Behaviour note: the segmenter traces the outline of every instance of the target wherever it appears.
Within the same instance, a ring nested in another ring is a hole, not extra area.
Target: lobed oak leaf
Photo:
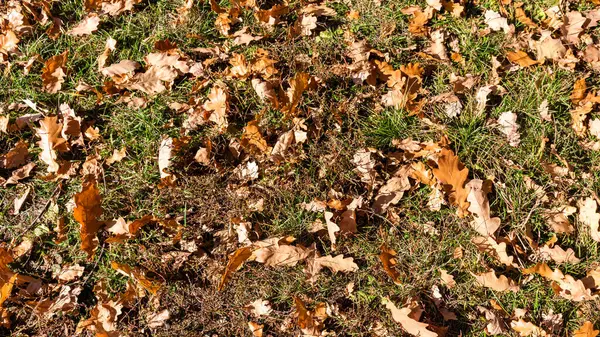
[[[565,251],[564,249],[557,245],[551,248],[547,245],[543,245],[539,250],[543,257],[547,259],[551,259],[555,262],[559,264],[567,263],[576,264],[581,261],[575,256],[575,252],[570,248]]]
[[[541,328],[530,322],[525,322],[522,318],[517,321],[512,321],[510,324],[513,330],[519,333],[519,336],[533,336],[538,337],[547,336],[547,333]]]
[[[498,13],[492,10],[487,10],[484,15],[485,17],[485,22],[490,29],[494,31],[498,31],[503,30],[506,34],[514,32],[514,27],[509,25],[507,19],[503,17]]]
[[[443,189],[451,204],[458,206],[457,214],[462,217],[466,215],[471,204],[467,200],[469,193],[469,189],[465,187],[468,174],[468,170],[460,161],[458,157],[449,149],[442,149],[437,163],[437,167],[432,169],[434,175],[443,185]]]
[[[267,316],[269,316],[272,311],[271,305],[269,301],[261,299],[257,299],[246,306],[244,309],[247,310],[256,317]]]
[[[490,270],[487,272],[479,274],[475,274],[471,273],[478,283],[483,286],[499,292],[511,291],[516,293],[520,289],[518,285],[512,280],[503,275],[497,277],[494,270]]]
[[[97,30],[100,22],[99,16],[95,13],[90,13],[79,23],[74,27],[70,29],[67,33],[69,35],[77,36],[90,35]]]
[[[16,170],[12,172],[10,177],[5,181],[4,182],[0,181],[0,184],[5,187],[12,184],[16,184],[21,180],[26,178],[29,177],[31,172],[36,165],[35,163],[31,162],[27,164]]]
[[[500,219],[496,217],[492,218],[490,212],[489,199],[488,201],[487,194],[491,192],[491,181],[483,181],[479,179],[473,179],[464,186],[470,190],[466,199],[469,203],[468,211],[472,213],[475,219],[471,223],[471,227],[484,237],[489,236],[494,237],[494,233],[500,228]]]
[[[0,155],[0,168],[11,169],[23,165],[27,159],[29,154],[28,149],[28,143],[20,139],[15,146],[9,150],[6,154]]]
[[[153,280],[146,277],[145,272],[138,268],[137,267],[133,268],[125,264],[118,263],[114,261],[111,261],[111,267],[122,275],[127,276],[131,278],[135,281],[144,289],[155,296],[162,286],[158,281]]]
[[[440,281],[441,279],[443,285],[450,289],[456,286],[456,282],[454,279],[454,277],[445,270],[440,268]]]
[[[294,295],[294,299],[296,310],[298,317],[297,322],[299,327],[304,335],[311,336],[320,336],[323,328],[323,323],[328,316],[327,311],[327,305],[324,303],[318,303],[313,311],[308,310],[305,305],[303,301],[298,297]]]
[[[204,103],[203,108],[211,113],[208,119],[213,122],[217,125],[218,129],[221,133],[225,131],[228,126],[227,115],[229,111],[229,95],[227,91],[222,88],[218,86],[213,86],[208,96],[208,100]]]
[[[596,241],[600,242],[600,234],[599,230],[600,222],[600,215],[597,211],[597,203],[591,196],[586,198],[578,201],[579,213],[579,220],[585,225],[589,227],[590,233],[591,238]]]
[[[61,88],[65,78],[66,74],[66,63],[68,54],[68,50],[65,50],[62,54],[54,56],[50,58],[44,63],[44,67],[42,71],[42,85],[43,83],[42,91],[50,93],[57,93]]]
[[[260,155],[268,154],[271,150],[266,141],[263,137],[260,131],[259,125],[257,120],[251,120],[246,126],[240,140],[240,145],[248,151],[248,152]]]
[[[398,309],[395,304],[385,297],[382,301],[386,308],[391,311],[393,320],[400,324],[403,329],[410,334],[414,336],[425,337],[437,337],[438,334],[426,328],[430,326],[428,324],[419,322],[419,321],[411,317],[412,309],[408,307]]]
[[[574,331],[572,336],[575,337],[597,337],[600,332],[600,331],[596,330],[594,330],[594,324],[589,321],[587,321],[582,324],[580,328]]]
[[[381,251],[379,255],[379,258],[382,263],[384,270],[392,279],[395,284],[400,285],[403,283],[400,280],[400,274],[394,267],[397,263],[395,256],[398,254],[393,250],[391,249],[384,244],[380,247]]]
[[[502,334],[506,332],[502,318],[493,311],[481,306],[477,306],[478,310],[485,315],[485,317],[488,322],[485,331],[491,335],[497,335]]]
[[[99,191],[96,184],[96,181],[92,179],[84,182],[81,192],[75,194],[75,207],[73,211],[73,217],[80,225],[81,250],[87,253],[89,259],[93,259],[98,243],[97,233],[103,224],[97,219],[102,215],[101,198]]]

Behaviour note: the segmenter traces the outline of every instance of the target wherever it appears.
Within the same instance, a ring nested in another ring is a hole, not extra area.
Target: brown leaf
[[[74,194],[75,204],[76,206],[73,211],[73,217],[80,225],[81,249],[87,253],[89,259],[92,259],[95,253],[98,243],[97,233],[103,224],[98,219],[102,214],[101,197],[95,180],[84,181],[81,193]]]
[[[481,306],[476,307],[480,312],[484,314],[486,319],[489,322],[486,326],[486,332],[492,335],[497,335],[505,333],[504,322],[503,324],[502,318],[493,311],[488,309]]]
[[[32,161],[24,166],[18,169],[13,171],[11,175],[3,184],[3,186],[7,187],[5,186],[12,184],[16,184],[21,180],[25,178],[29,177],[31,172],[36,165]]]
[[[515,292],[515,293],[519,290],[519,286],[512,280],[503,275],[497,277],[494,270],[489,270],[488,272],[480,274],[475,274],[471,273],[475,278],[478,283],[483,286],[499,292],[510,291]]]
[[[594,330],[594,325],[589,321],[585,321],[579,329],[574,331],[572,336],[575,337],[596,337],[600,332],[600,331],[596,330]]]
[[[42,90],[49,93],[57,93],[61,88],[64,81],[64,77],[66,76],[66,67],[65,69],[68,54],[68,50],[65,50],[62,54],[54,56],[50,58],[44,63],[44,67],[42,71],[42,79],[43,85]]]
[[[115,149],[110,157],[106,159],[105,163],[108,165],[111,165],[116,162],[119,162],[126,157],[126,147],[123,147],[119,150]]]
[[[57,152],[64,152],[68,150],[68,144],[61,134],[63,126],[62,124],[57,122],[57,117],[47,117],[40,121],[40,128],[36,129],[36,133],[40,140],[38,144],[42,151],[39,158],[48,165],[47,172],[58,172],[60,166],[57,161]]]
[[[450,202],[454,205],[458,206],[458,216],[464,216],[467,214],[470,204],[467,200],[469,193],[469,188],[465,189],[465,185],[468,175],[468,171],[451,150],[446,149],[442,149],[440,156],[437,163],[438,167],[432,169],[433,173],[436,177],[443,184],[443,188]]]
[[[266,141],[263,137],[260,131],[257,120],[251,120],[246,126],[240,140],[240,145],[244,148],[249,152],[254,154],[263,155],[268,154],[271,150]]]
[[[517,64],[522,67],[528,67],[537,64],[538,62],[530,58],[528,54],[526,52],[519,50],[520,51],[512,52],[507,52],[507,57],[510,62]]]
[[[90,35],[97,30],[100,22],[99,16],[95,13],[89,13],[83,20],[74,27],[70,29],[67,33],[69,35],[77,36]]]
[[[574,83],[574,87],[572,92],[570,96],[571,101],[573,104],[577,104],[583,100],[585,98],[587,89],[586,81],[585,77],[579,79]]]
[[[600,222],[600,215],[597,211],[597,203],[592,197],[587,197],[586,199],[578,201],[579,213],[579,220],[585,225],[589,227],[590,231],[590,235],[593,240],[600,242],[600,234],[599,230]]]
[[[311,311],[307,309],[303,301],[299,297],[294,296],[294,300],[298,317],[297,323],[300,328],[303,334],[307,336],[320,336],[323,328],[323,323],[328,316],[326,310],[326,303],[318,303],[315,308],[315,309]]]
[[[492,218],[490,212],[489,199],[488,201],[487,194],[491,192],[491,181],[483,181],[479,179],[473,179],[467,183],[465,187],[469,190],[467,201],[469,202],[469,206],[468,210],[474,215],[474,219],[471,223],[471,227],[483,236],[490,236],[494,237],[494,233],[500,228],[500,219],[496,217]]]
[[[541,328],[537,326],[530,322],[525,322],[522,318],[517,321],[512,321],[510,325],[513,330],[519,333],[519,336],[547,336],[546,332]]]
[[[393,302],[386,298],[384,298],[382,302],[386,307],[387,309],[391,311],[393,320],[400,324],[405,331],[414,336],[425,337],[437,337],[438,334],[426,328],[430,325],[422,323],[415,319],[411,318],[412,309],[408,307],[398,309]]]
[[[399,280],[400,274],[394,267],[397,263],[395,257],[397,254],[395,251],[389,248],[384,244],[380,247],[381,253],[379,254],[379,258],[382,263],[383,267],[385,271],[392,279],[395,284],[400,285],[403,283]]]
[[[57,279],[62,282],[70,282],[75,280],[83,275],[85,269],[84,267],[79,265],[80,264],[73,264],[75,265],[71,265],[63,266],[59,273],[56,276]]]
[[[575,256],[575,252],[569,247],[566,251],[557,245],[551,248],[545,245],[538,249],[542,255],[547,259],[551,259],[555,262],[559,264],[568,263],[575,264],[581,261]]]
[[[19,140],[16,145],[5,154],[0,156],[0,168],[11,169],[23,165],[26,161],[28,157],[28,143],[25,141]]]
[[[440,278],[442,282],[443,285],[450,289],[457,285],[456,284],[456,283],[453,276],[450,274],[448,274],[446,270],[440,268]]]
[[[308,274],[310,283],[313,283],[317,281],[317,276],[324,266],[329,269],[334,273],[341,272],[347,273],[350,272],[354,272],[358,270],[358,265],[354,262],[352,257],[344,258],[342,254],[333,257],[330,255],[322,257],[315,254],[311,260],[310,258],[307,262],[308,265],[305,271]]]
[[[127,265],[118,263],[113,261],[111,263],[111,267],[118,272],[135,280],[140,286],[153,295],[156,295],[161,288],[161,284],[157,281],[152,280],[145,276],[145,273],[139,268],[133,268]]]
[[[264,325],[259,324],[255,322],[248,322],[249,329],[251,330],[253,336],[256,337],[262,337],[263,335],[263,331]]]
[[[229,260],[227,265],[225,269],[218,287],[218,291],[221,291],[226,283],[230,280],[234,272],[239,269],[244,262],[252,255],[253,251],[252,247],[242,247],[237,250],[229,256]]]
[[[216,124],[218,129],[221,133],[225,131],[228,126],[227,115],[229,111],[229,95],[227,91],[222,88],[218,86],[213,86],[208,96],[208,101],[204,102],[203,108],[211,113],[208,119]]]

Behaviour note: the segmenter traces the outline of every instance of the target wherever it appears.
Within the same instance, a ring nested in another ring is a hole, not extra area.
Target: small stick
[[[63,184],[59,183],[54,190],[52,194],[39,213],[27,227],[18,235],[14,237],[13,238],[13,242],[21,237],[32,228],[39,221],[42,216],[46,211],[49,205],[52,200],[60,190]]]

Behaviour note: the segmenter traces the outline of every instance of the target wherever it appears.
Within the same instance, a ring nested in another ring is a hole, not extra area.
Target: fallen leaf
[[[506,111],[501,114],[498,119],[498,123],[502,128],[501,130],[505,135],[510,145],[514,147],[518,146],[520,142],[520,135],[518,130],[520,127],[517,123],[517,115],[510,111]]]
[[[499,292],[511,291],[516,293],[520,288],[512,279],[510,279],[503,275],[497,277],[494,270],[488,270],[490,271],[480,274],[475,274],[471,273],[475,278],[478,283],[483,286]]]
[[[110,157],[106,159],[105,163],[108,165],[111,165],[116,162],[120,162],[122,160],[126,157],[126,147],[122,147],[119,151],[115,149]]]
[[[133,268],[125,264],[118,263],[114,261],[111,261],[111,267],[118,272],[133,279],[140,286],[147,291],[153,295],[157,294],[161,287],[161,284],[157,281],[152,280],[147,277],[144,272],[139,268]]]
[[[502,334],[506,332],[502,318],[493,311],[488,309],[481,306],[477,306],[478,310],[485,315],[485,317],[488,322],[486,326],[486,332],[492,335],[497,335]]]
[[[222,291],[224,286],[231,278],[234,272],[239,269],[246,260],[252,255],[253,251],[252,247],[242,247],[237,250],[229,256],[229,260],[221,279],[218,287],[218,291]]]
[[[573,337],[596,337],[600,332],[600,331],[596,330],[594,330],[594,324],[589,321],[585,321],[578,330],[573,331]]]
[[[509,26],[507,19],[503,17],[497,12],[491,10],[487,10],[484,15],[485,18],[485,22],[490,29],[494,31],[498,31],[503,30],[506,34],[510,33],[514,31],[514,27]]]
[[[299,297],[294,296],[294,300],[298,317],[297,321],[300,328],[303,334],[307,336],[320,336],[323,328],[323,323],[328,316],[326,309],[327,307],[325,303],[318,303],[315,308],[315,309],[311,311],[307,309],[303,301]]]
[[[170,311],[167,309],[165,309],[161,311],[160,312],[154,313],[146,317],[147,325],[149,328],[154,329],[158,328],[165,325],[165,323],[170,317]]]
[[[442,282],[442,284],[449,288],[450,289],[456,286],[456,283],[453,276],[449,274],[448,274],[446,270],[440,268],[440,278]]]
[[[510,324],[513,330],[519,333],[519,336],[545,336],[548,334],[544,330],[530,322],[525,322],[522,318],[517,321],[512,321]]]
[[[255,322],[248,322],[249,329],[251,330],[253,336],[256,337],[262,337],[263,335],[263,331],[264,325],[259,324]]]
[[[520,51],[512,52],[507,52],[507,57],[510,62],[517,64],[522,67],[528,67],[537,64],[538,62],[530,58],[528,54],[526,52],[519,50]]]
[[[458,206],[458,216],[465,216],[470,205],[467,199],[469,192],[465,187],[468,174],[468,169],[460,162],[458,157],[451,150],[443,149],[442,150],[437,163],[437,168],[432,168],[433,173],[438,180],[443,184],[443,189],[451,204]]]
[[[391,311],[393,320],[400,324],[403,329],[410,334],[414,336],[425,337],[437,337],[438,334],[426,328],[430,325],[423,323],[410,317],[412,311],[411,308],[406,307],[399,309],[395,306],[395,304],[385,297],[382,301],[386,308]]]
[[[66,76],[66,67],[65,69],[68,54],[68,50],[65,50],[62,54],[54,56],[50,58],[44,63],[44,67],[42,71],[42,79],[43,85],[42,90],[49,93],[57,93],[61,88],[64,81],[64,77]]]
[[[567,263],[575,264],[581,261],[575,256],[575,252],[569,247],[566,251],[557,245],[551,248],[544,244],[539,250],[542,255],[547,259],[551,259],[555,262],[560,264]]]
[[[589,227],[590,231],[590,235],[593,240],[600,242],[600,234],[599,230],[600,220],[600,215],[597,211],[597,203],[592,197],[588,197],[583,200],[578,200],[579,214],[579,220],[585,225]]]
[[[63,266],[59,273],[55,276],[59,281],[64,282],[70,282],[75,280],[82,276],[84,272],[85,268],[82,266],[78,264],[75,264],[71,265]]]
[[[40,128],[36,129],[36,134],[41,140],[37,143],[42,151],[39,158],[48,165],[47,172],[58,172],[60,166],[57,161],[57,152],[65,152],[69,149],[68,146],[67,140],[63,138],[61,134],[63,126],[62,124],[57,122],[57,117],[47,117],[40,121]]]
[[[6,154],[0,155],[0,168],[11,169],[23,165],[26,161],[29,155],[28,148],[28,142],[19,140],[15,146],[9,150]]]
[[[269,301],[261,299],[257,299],[246,306],[245,309],[247,310],[256,317],[267,316],[271,314],[272,310],[271,305]]]
[[[474,219],[471,223],[471,226],[480,234],[484,236],[491,236],[493,237],[500,226],[500,219],[496,217],[492,218],[490,212],[489,200],[488,200],[487,196],[491,191],[491,181],[483,181],[479,179],[473,179],[466,184],[465,186],[469,191],[467,198],[469,205],[468,210],[474,215]]]
[[[27,188],[23,194],[19,197],[16,197],[14,200],[14,206],[12,214],[15,214],[13,215],[19,214],[21,208],[25,202],[28,197],[31,190],[31,187],[27,187]]]
[[[102,214],[101,197],[95,180],[84,181],[81,192],[77,193],[74,198],[76,206],[73,211],[73,217],[80,225],[81,249],[87,253],[89,259],[92,259],[95,253],[98,243],[97,233],[103,224],[98,219]]]
[[[99,16],[95,13],[90,13],[79,23],[74,27],[70,29],[67,33],[69,35],[77,36],[90,35],[97,30],[100,22]]]
[[[379,258],[382,263],[383,267],[385,271],[392,279],[395,284],[400,285],[403,283],[400,280],[400,274],[394,267],[397,263],[395,257],[397,254],[395,251],[389,248],[384,244],[380,247],[381,253],[379,254]]]

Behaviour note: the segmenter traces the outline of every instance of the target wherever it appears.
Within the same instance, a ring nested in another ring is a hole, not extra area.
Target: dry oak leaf
[[[29,177],[31,172],[36,165],[35,163],[31,162],[12,172],[10,177],[5,181],[0,180],[0,184],[5,187],[12,184],[16,184],[21,180],[25,178]]]
[[[102,215],[101,198],[95,179],[83,182],[82,191],[75,195],[75,207],[73,211],[73,217],[80,225],[81,249],[87,253],[89,259],[92,259],[98,244],[97,232],[101,227],[103,223],[97,219]]]
[[[268,154],[271,150],[266,141],[263,137],[260,131],[259,125],[257,120],[251,120],[246,126],[240,140],[240,145],[248,151],[248,152],[261,155]]]
[[[50,58],[44,63],[44,67],[42,71],[42,85],[43,83],[42,91],[50,93],[57,93],[61,88],[64,81],[64,77],[66,76],[66,70],[65,68],[68,54],[68,50],[65,50],[62,54],[54,56]]]
[[[522,67],[528,67],[537,64],[538,62],[530,58],[528,54],[525,52],[520,50],[515,52],[510,52],[510,50],[507,54],[507,57],[509,61]]]
[[[257,322],[248,322],[248,325],[251,332],[254,337],[262,337],[263,335],[263,331],[264,325],[256,323]]]
[[[230,280],[234,272],[240,268],[245,261],[249,259],[252,255],[253,251],[253,247],[242,247],[237,250],[229,256],[229,260],[227,265],[222,276],[218,287],[218,291],[221,291],[226,283]]]
[[[600,332],[600,331],[596,330],[594,330],[594,324],[589,321],[585,321],[579,329],[574,331],[572,336],[575,337],[597,337]]]
[[[520,127],[517,123],[517,115],[510,111],[506,111],[501,114],[498,119],[498,123],[501,127],[501,131],[505,134],[510,146],[517,147],[520,142],[520,135],[518,130]]]
[[[490,29],[494,31],[498,31],[502,30],[506,33],[510,33],[514,31],[514,27],[509,26],[507,19],[503,17],[497,12],[491,10],[487,10],[484,15],[485,17],[485,22]]]
[[[467,198],[469,205],[468,211],[472,213],[475,219],[471,222],[471,226],[481,235],[494,237],[494,233],[500,228],[500,219],[497,217],[491,218],[489,202],[487,194],[491,192],[491,181],[483,181],[479,179],[472,179],[464,186],[469,189],[469,192]]]
[[[0,156],[0,168],[11,169],[23,165],[26,161],[29,153],[28,150],[28,143],[25,141],[19,140],[16,145],[5,154]]]
[[[443,285],[450,289],[456,286],[456,282],[454,279],[454,277],[445,270],[440,268],[440,281],[441,279]]]
[[[56,276],[59,281],[64,282],[70,282],[82,276],[85,269],[84,267],[78,264],[73,264],[75,265],[71,265],[63,266]]]
[[[505,333],[504,325],[502,318],[493,311],[481,306],[477,306],[478,310],[485,315],[485,317],[488,322],[486,326],[486,332],[491,335],[497,335]]]
[[[126,147],[122,147],[120,150],[114,149],[112,155],[108,158],[107,158],[105,162],[107,165],[111,165],[116,162],[120,162],[122,160],[126,157]]]
[[[228,91],[218,86],[213,86],[208,96],[208,100],[204,103],[203,108],[211,113],[208,119],[216,124],[218,128],[221,133],[227,129],[228,125],[227,114],[229,110],[229,96]]]
[[[509,291],[516,292],[520,289],[518,285],[512,280],[503,275],[497,277],[494,270],[489,270],[488,272],[480,274],[475,274],[471,273],[475,278],[478,283],[483,286],[499,292]]]
[[[436,337],[439,335],[432,331],[427,329],[428,324],[419,322],[419,321],[412,318],[411,315],[413,311],[410,307],[406,307],[399,309],[396,306],[391,300],[385,298],[381,301],[386,307],[387,309],[391,311],[393,320],[400,324],[403,329],[410,334],[414,336],[423,337]]]
[[[173,185],[176,179],[176,176],[166,171],[171,164],[171,160],[174,153],[174,142],[173,138],[169,137],[163,136],[159,147],[158,158],[158,164],[160,177],[162,186],[169,186]]]
[[[68,35],[78,36],[89,35],[96,31],[100,22],[99,16],[95,13],[90,13],[79,23],[74,27],[67,32]]]
[[[477,237],[473,237],[471,241],[480,251],[488,253],[494,255],[499,261],[505,265],[510,268],[518,266],[514,262],[514,257],[508,255],[507,250],[507,242],[502,242],[498,243],[493,237],[489,236],[479,236]]]
[[[354,272],[358,270],[358,265],[354,262],[352,257],[344,258],[342,254],[333,257],[330,255],[322,257],[315,253],[312,258],[309,258],[305,271],[309,276],[309,280],[312,284],[317,281],[317,277],[322,268],[326,267],[332,271],[333,273],[342,272],[346,273],[350,272]]]
[[[519,336],[532,336],[536,337],[547,336],[546,331],[530,322],[526,322],[522,318],[517,321],[512,321],[510,324],[513,330],[519,333]]]
[[[580,262],[580,259],[577,258],[573,249],[569,248],[565,251],[564,249],[557,245],[551,248],[545,245],[538,250],[546,259],[551,259],[555,262],[559,264],[568,263],[575,264]]]
[[[47,172],[57,172],[60,166],[56,160],[57,158],[57,152],[64,152],[68,150],[68,144],[61,134],[63,126],[62,124],[57,122],[57,116],[52,117],[47,117],[40,121],[40,128],[36,129],[36,133],[40,140],[38,144],[42,151],[39,158],[48,165]]]
[[[261,299],[257,299],[246,306],[244,309],[250,311],[250,313],[254,315],[255,317],[268,316],[272,311],[271,305],[269,301]]]
[[[468,170],[459,160],[458,156],[454,155],[453,151],[446,149],[442,149],[437,164],[437,168],[432,168],[433,173],[438,180],[443,184],[443,189],[451,204],[458,206],[457,212],[459,216],[464,217],[468,213],[468,209],[470,205],[467,199],[469,191],[465,186],[468,174]]]
[[[586,82],[586,78],[584,77],[579,79],[574,83],[573,90],[570,96],[571,102],[574,104],[579,104],[586,96],[587,87]]]
[[[579,220],[585,225],[589,227],[590,231],[590,235],[593,240],[600,242],[600,234],[599,230],[600,220],[600,215],[597,211],[597,202],[591,197],[587,197],[586,199],[578,201],[579,213]]]
[[[557,233],[563,233],[570,234],[574,232],[574,227],[567,217],[575,213],[577,209],[572,206],[566,205],[564,206],[557,206],[547,210],[543,210],[543,216],[545,220],[550,226],[552,230]]]
[[[328,316],[327,311],[327,305],[324,303],[318,303],[315,307],[315,309],[311,311],[307,309],[303,301],[298,297],[294,296],[294,300],[298,317],[297,323],[301,330],[304,336],[320,336],[323,328],[323,324],[325,320]]]
[[[160,283],[145,276],[145,273],[139,268],[133,268],[127,265],[119,263],[112,261],[110,266],[115,270],[123,275],[131,278],[136,281],[138,285],[153,295],[157,294],[161,287]]]
[[[522,269],[522,274],[531,274],[536,273],[545,278],[553,282],[552,285],[554,292],[564,298],[578,302],[581,301],[597,299],[597,295],[592,295],[591,290],[587,288],[585,283],[581,280],[576,280],[570,275],[564,275],[558,268],[553,271],[546,263],[539,263],[530,268]]]
[[[395,284],[400,285],[403,283],[399,280],[400,274],[394,267],[397,263],[395,256],[398,254],[393,250],[386,246],[388,245],[383,244],[380,248],[382,252],[379,254],[379,258],[382,263],[383,267],[385,271],[392,279]]]

